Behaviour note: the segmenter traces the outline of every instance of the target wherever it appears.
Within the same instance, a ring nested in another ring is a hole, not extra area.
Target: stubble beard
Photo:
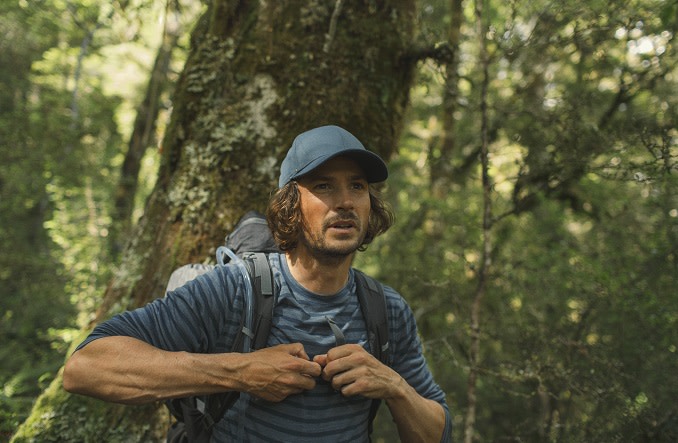
[[[301,237],[301,242],[310,255],[320,262],[326,264],[338,264],[342,262],[347,258],[352,257],[362,244],[366,233],[362,231],[362,224],[356,216],[355,220],[358,230],[361,234],[359,237],[349,242],[342,242],[342,244],[334,246],[328,244],[326,233],[330,223],[324,225],[321,232],[313,235],[305,229]]]

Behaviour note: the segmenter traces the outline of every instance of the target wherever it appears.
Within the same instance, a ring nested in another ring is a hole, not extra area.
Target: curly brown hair
[[[303,222],[300,203],[300,194],[296,181],[291,181],[283,187],[277,190],[270,199],[267,210],[267,221],[276,243],[281,251],[288,251],[296,248],[301,232]],[[395,217],[390,207],[382,198],[377,190],[370,184],[369,193],[371,207],[367,231],[364,239],[358,250],[363,252],[372,241],[375,237],[387,231],[395,221]]]

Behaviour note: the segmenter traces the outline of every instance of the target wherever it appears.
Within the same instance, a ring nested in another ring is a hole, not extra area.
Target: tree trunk
[[[367,147],[388,158],[395,149],[413,75],[414,62],[404,58],[414,32],[414,0],[310,2],[300,8],[298,2],[231,2],[215,0],[197,25],[192,37],[192,50],[176,89],[173,115],[163,143],[163,156],[157,184],[147,203],[145,214],[124,250],[120,270],[107,287],[95,323],[124,309],[139,307],[162,294],[171,269],[188,262],[201,262],[211,255],[242,214],[250,208],[262,209],[276,182],[279,162],[297,133],[318,125],[335,123],[353,132]],[[122,407],[66,394],[58,377],[37,403],[31,415],[15,437],[15,441],[160,441],[168,424],[168,414],[156,405],[141,407]]]
[[[168,2],[168,9],[165,15],[165,23],[162,40],[157,52],[143,100],[137,109],[132,133],[128,145],[128,149],[121,167],[120,176],[115,192],[111,225],[109,236],[111,257],[118,258],[133,222],[133,216],[135,197],[137,192],[141,163],[147,149],[155,140],[156,125],[161,106],[162,93],[167,89],[172,53],[175,48],[180,37],[184,32],[177,17],[179,13],[174,2]]]
[[[464,421],[464,443],[472,443],[476,436],[476,413],[478,405],[477,387],[481,369],[481,336],[482,324],[480,316],[484,299],[488,290],[488,279],[491,272],[492,260],[492,194],[493,186],[490,174],[488,127],[488,115],[487,96],[490,79],[489,74],[489,63],[484,16],[483,0],[476,0],[474,9],[480,50],[479,61],[483,73],[480,97],[480,106],[481,126],[480,130],[481,152],[481,168],[483,197],[482,250],[481,261],[477,276],[477,284],[470,310],[470,319],[469,372],[467,383],[467,409]]]
[[[431,188],[434,197],[441,199],[448,193],[450,183],[455,177],[453,161],[456,153],[456,113],[458,109],[459,83],[459,74],[461,35],[461,28],[464,20],[462,0],[449,0],[450,22],[447,28],[447,34],[450,53],[443,67],[445,75],[444,87],[442,95],[442,113],[441,118],[442,126],[439,140],[430,147],[429,159]]]

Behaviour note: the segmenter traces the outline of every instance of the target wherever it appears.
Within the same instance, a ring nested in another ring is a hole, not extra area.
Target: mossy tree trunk
[[[106,289],[95,323],[125,309],[136,308],[163,294],[165,283],[172,269],[187,262],[201,262],[211,255],[242,214],[250,208],[262,209],[277,180],[278,164],[296,134],[311,127],[332,123],[346,127],[371,149],[388,158],[397,145],[415,62],[407,53],[414,36],[414,0],[382,1],[308,1],[302,7],[298,1],[246,2],[214,0],[192,35],[192,50],[176,89],[172,119],[163,142],[163,158],[156,186],[147,203],[146,212],[126,246],[119,271]],[[15,436],[13,441],[162,441],[170,417],[160,405],[127,408],[64,393],[59,376],[37,402],[32,414]]]

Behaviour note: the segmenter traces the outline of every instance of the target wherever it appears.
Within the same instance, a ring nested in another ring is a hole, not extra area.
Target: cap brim
[[[349,149],[336,153],[320,157],[315,159],[296,172],[289,180],[297,179],[311,172],[326,162],[334,158],[342,156],[346,156],[355,160],[363,170],[369,183],[376,183],[385,181],[388,177],[388,170],[382,159],[377,155],[364,149]]]

